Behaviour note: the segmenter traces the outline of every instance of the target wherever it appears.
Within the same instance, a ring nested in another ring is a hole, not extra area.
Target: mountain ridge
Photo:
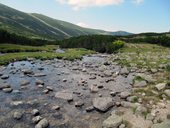
[[[106,31],[97,29],[85,28],[79,26],[65,21],[59,20],[46,16],[42,14],[32,13],[27,13],[20,11],[17,10],[7,6],[0,3],[0,28],[7,30],[13,33],[20,34],[33,38],[40,38],[59,39],[59,40],[68,38],[76,36],[87,35],[114,35],[118,36],[125,35],[130,35],[133,33],[124,32],[126,31],[110,32]]]

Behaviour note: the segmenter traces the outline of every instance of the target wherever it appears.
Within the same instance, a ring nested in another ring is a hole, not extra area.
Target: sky
[[[53,18],[65,21],[70,22],[77,25],[90,28],[106,30],[107,31],[120,31],[118,30],[126,31],[134,33],[151,32],[165,32],[170,31],[170,0],[0,0],[0,3],[4,4],[11,7],[24,12],[31,13],[38,13],[46,15]]]

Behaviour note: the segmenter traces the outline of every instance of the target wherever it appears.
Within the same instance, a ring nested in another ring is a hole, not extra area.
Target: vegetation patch
[[[89,54],[96,53],[94,52],[89,50],[83,49],[68,49],[64,52],[66,53],[61,53],[45,52],[26,52],[14,53],[10,53],[3,55],[0,56],[0,65],[3,65],[8,64],[8,63],[17,61],[22,60],[26,60],[28,58],[33,58],[45,60],[46,59],[53,59],[55,58],[71,60],[77,59],[81,59],[82,57],[83,56]]]
[[[10,44],[0,44],[0,52],[2,53],[6,53],[21,52],[34,52],[43,51],[52,52],[58,48],[58,46],[56,45],[52,45],[38,46],[28,46],[24,45]]]

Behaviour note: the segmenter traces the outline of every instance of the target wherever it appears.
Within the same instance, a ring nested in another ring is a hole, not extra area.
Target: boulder
[[[120,98],[124,99],[130,96],[132,94],[130,92],[126,91],[120,93]]]
[[[166,83],[160,83],[156,85],[155,84],[155,88],[159,91],[165,89],[166,85]]]
[[[115,115],[112,115],[105,120],[104,121],[102,125],[102,128],[117,128],[122,124],[123,120],[124,119],[120,116],[113,114]]]
[[[60,98],[68,101],[72,101],[73,100],[73,96],[72,93],[65,91],[60,91],[62,92],[57,92],[55,95],[56,98]]]
[[[94,98],[93,101],[93,105],[96,109],[100,111],[105,112],[111,107],[114,105],[113,102],[112,98],[108,97],[101,97],[97,98]]]
[[[139,81],[135,80],[134,87],[146,87],[147,83],[145,80],[141,81]]]
[[[167,95],[166,96],[170,97],[170,89],[167,89],[163,92]]]
[[[37,128],[47,128],[49,125],[49,121],[48,123],[47,119],[43,118],[45,119],[40,120],[36,126],[34,127]]]

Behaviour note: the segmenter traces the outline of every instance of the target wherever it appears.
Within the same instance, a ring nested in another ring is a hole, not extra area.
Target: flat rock
[[[130,96],[132,94],[130,92],[126,91],[120,93],[120,98],[124,99]]]
[[[161,123],[157,124],[155,124],[150,128],[170,128],[170,121],[168,120]]]
[[[2,74],[1,79],[8,79],[9,77],[9,75],[3,75]]]
[[[26,86],[26,85],[30,84],[30,82],[26,80],[22,80],[24,81],[21,81],[20,85],[22,86]]]
[[[123,118],[120,116],[113,114],[115,115],[112,115],[105,120],[102,125],[102,128],[118,128],[122,123],[123,122]]]
[[[47,75],[43,73],[42,73],[35,73],[34,76],[37,77],[42,77]]]
[[[93,101],[93,105],[96,109],[100,111],[105,112],[111,107],[114,105],[113,102],[112,98],[108,97],[101,97],[97,98],[94,98]]]
[[[135,87],[146,87],[147,86],[147,82],[144,80],[142,81],[135,81],[134,86]]]
[[[12,88],[3,88],[3,92],[7,93],[11,93],[13,90]]]
[[[156,85],[155,84],[155,88],[159,91],[165,89],[166,85],[166,83],[160,83]]]
[[[68,101],[72,101],[73,100],[73,96],[72,93],[65,91],[60,91],[62,92],[57,92],[55,95],[56,98],[60,98]]]
[[[124,75],[125,73],[126,75],[130,73],[129,72],[127,68],[128,67],[125,67],[120,70],[120,74]]]
[[[126,101],[122,101],[121,103],[121,107],[122,106],[126,108],[137,108],[140,104],[128,102]]]

